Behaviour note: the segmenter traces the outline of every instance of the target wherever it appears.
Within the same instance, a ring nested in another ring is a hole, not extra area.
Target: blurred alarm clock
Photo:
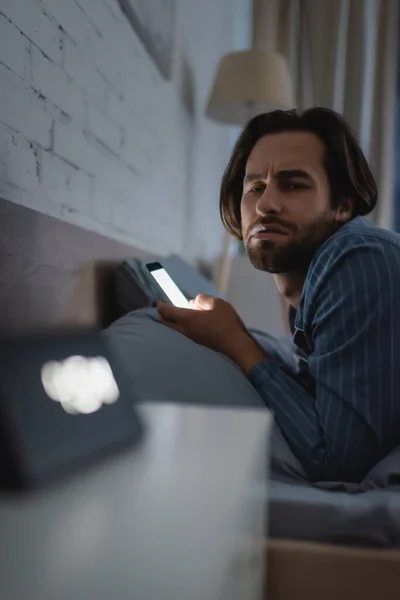
[[[0,341],[0,488],[5,489],[20,489],[38,487],[53,479],[76,470],[125,446],[137,443],[142,436],[143,426],[138,414],[133,405],[135,401],[125,384],[124,375],[99,331],[92,329],[81,329],[37,333],[27,336]]]

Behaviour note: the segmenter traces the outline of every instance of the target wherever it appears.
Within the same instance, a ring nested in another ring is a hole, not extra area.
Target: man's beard
[[[320,247],[326,240],[339,230],[342,224],[335,219],[330,212],[326,211],[321,215],[300,228],[295,232],[291,232],[293,239],[289,244],[282,247],[273,241],[265,239],[249,239],[247,234],[244,240],[245,249],[251,263],[256,269],[277,274],[295,272],[306,273],[313,258]],[[287,228],[287,224],[275,217],[265,217],[257,220],[247,229],[249,233],[256,225],[280,225]]]

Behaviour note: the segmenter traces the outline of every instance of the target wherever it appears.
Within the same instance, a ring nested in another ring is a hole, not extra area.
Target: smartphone
[[[146,268],[173,305],[183,308],[191,308],[188,300],[173,280],[169,274],[159,262],[146,263]]]

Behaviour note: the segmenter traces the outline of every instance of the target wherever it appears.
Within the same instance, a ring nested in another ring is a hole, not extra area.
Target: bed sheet
[[[291,539],[345,544],[349,545],[394,548],[400,548],[400,486],[394,486],[383,489],[376,489],[354,493],[320,489],[310,484],[301,485],[271,480],[269,488],[269,533],[272,538]]]

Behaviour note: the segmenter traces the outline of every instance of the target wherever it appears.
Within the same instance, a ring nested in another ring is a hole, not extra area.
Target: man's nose
[[[256,207],[256,211],[259,216],[263,216],[270,213],[274,213],[279,214],[282,210],[279,191],[274,183],[271,182],[266,186],[263,194],[258,200]]]

